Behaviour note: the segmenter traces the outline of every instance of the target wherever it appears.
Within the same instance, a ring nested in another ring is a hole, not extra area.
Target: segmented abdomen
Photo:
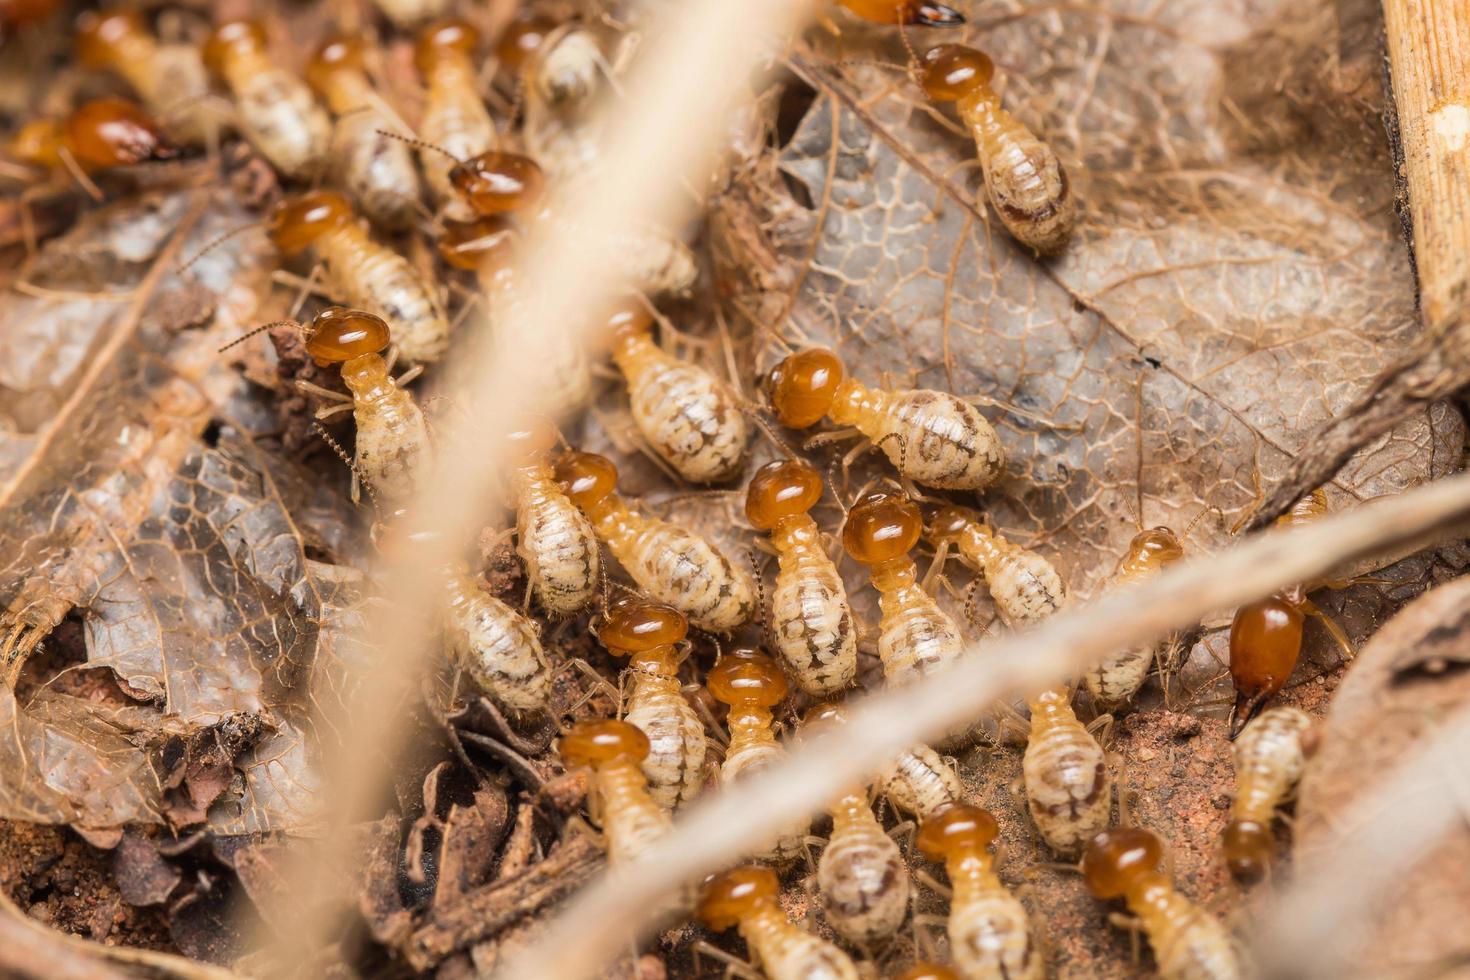
[[[503,602],[471,585],[451,588],[445,618],[446,642],[451,653],[480,688],[501,706],[517,714],[531,713],[545,707],[550,684],[550,671],[535,630],[531,623]]]
[[[878,648],[886,679],[899,681],[923,674],[953,660],[962,651],[962,640],[951,618],[940,609],[935,601],[915,583],[880,595],[881,629]]]
[[[1154,949],[1162,980],[1237,980],[1244,974],[1230,933],[1216,920],[1178,893],[1169,892],[1154,898],[1149,906],[1134,910],[1143,921]]]
[[[1061,606],[1065,592],[1059,576],[1050,562],[1036,554],[1020,553],[1001,558],[993,574],[987,569],[987,586],[1003,619],[1009,624],[1016,625],[1034,622],[1056,612]]]
[[[1065,246],[1075,222],[1076,205],[1066,173],[1051,148],[992,98],[976,105],[971,123],[983,172],[987,195],[1004,225],[1016,239],[1042,254],[1054,254]]]
[[[1043,975],[1044,963],[1033,943],[1026,911],[1021,902],[997,884],[995,888],[968,898],[957,892],[948,921],[948,932],[952,956],[961,973],[970,980],[1035,980]]]
[[[885,833],[875,819],[850,822],[834,831],[818,862],[817,879],[827,918],[835,930],[850,941],[857,943],[871,943],[893,935],[906,917],[910,891],[908,870],[897,844]]]
[[[1129,703],[1144,684],[1155,658],[1156,644],[1151,643],[1129,648],[1110,655],[1102,661],[1088,668],[1084,676],[1084,682],[1098,708],[1106,710]]]
[[[394,230],[408,227],[416,213],[419,189],[417,171],[408,145],[379,131],[395,131],[396,126],[375,109],[360,109],[342,116],[336,121],[331,154],[340,182],[361,212],[377,225]]]
[[[755,609],[755,588],[750,574],[732,563],[707,541],[675,525],[653,518],[643,518],[637,532],[627,536],[611,536],[607,539],[610,548],[641,588],[657,599],[680,610],[695,625],[709,632],[726,633],[749,620]]]
[[[949,394],[929,389],[886,394],[882,408],[862,429],[906,476],[921,484],[944,489],[979,490],[998,479],[1004,468],[1004,451],[993,428],[973,406]]]
[[[707,741],[703,725],[681,692],[677,680],[637,672],[625,720],[642,730],[649,740],[650,750],[641,766],[648,783],[648,793],[663,809],[672,809],[695,797],[702,790]]]
[[[814,696],[826,696],[851,686],[856,675],[856,635],[843,581],[820,546],[814,543],[780,550],[771,607],[773,645],[802,690]]]
[[[919,744],[901,753],[888,764],[878,781],[881,790],[897,808],[925,820],[943,807],[960,801],[962,785],[954,769],[930,746]]]
[[[435,198],[447,206],[446,211],[458,221],[473,217],[473,211],[462,201],[450,180],[449,174],[458,161],[466,160],[492,149],[496,140],[494,123],[476,91],[476,80],[469,66],[440,65],[435,71],[420,128],[421,139],[439,149],[423,149],[419,154],[425,177]]]
[[[442,356],[448,345],[449,324],[437,298],[406,259],[373,241],[356,225],[323,238],[321,250],[333,279],[349,304],[377,314],[387,321],[400,356],[411,362],[434,362]]]
[[[786,921],[779,909],[770,909],[766,916],[746,918],[741,925],[741,932],[754,952],[761,968],[771,980],[859,980],[859,975],[849,958],[833,945]]]
[[[701,367],[658,356],[628,379],[632,413],[638,427],[658,454],[690,482],[718,482],[736,475],[743,463],[749,434],[748,425],[728,388]]]
[[[412,495],[426,477],[432,465],[432,452],[427,425],[411,395],[392,384],[385,376],[380,382],[355,393],[354,416],[356,425],[355,464],[364,480],[383,497],[392,500],[402,500]]]
[[[590,521],[571,503],[552,478],[523,474],[517,509],[518,552],[526,567],[529,580],[539,601],[550,612],[557,615],[569,615],[583,608],[595,598],[600,574],[600,549]]]
[[[297,179],[308,179],[318,174],[324,164],[330,144],[332,131],[330,119],[303,82],[281,69],[265,69],[254,74],[235,92],[239,120],[251,142],[271,164],[285,176]]]
[[[1023,759],[1023,774],[1028,807],[1044,840],[1057,854],[1070,855],[1077,853],[1086,842],[1109,825],[1111,814],[1111,782],[1104,752],[1095,739],[1076,720],[1054,721],[1033,714],[1031,735]]]
[[[609,863],[616,865],[637,858],[670,828],[670,819],[667,812],[654,804],[642,787],[643,778],[635,766],[628,764],[607,766],[599,773],[598,782],[601,791],[600,814],[608,845]]]
[[[1252,819],[1269,824],[1276,807],[1301,777],[1307,763],[1301,737],[1313,724],[1311,716],[1294,707],[1280,706],[1269,709],[1247,725],[1234,744],[1233,752],[1237,783],[1237,793],[1232,812],[1239,819]]]
[[[733,734],[720,770],[721,786],[727,786],[776,762],[782,757],[782,749],[767,731],[767,737],[741,738]],[[761,850],[753,852],[753,856],[765,861],[784,862],[798,860],[803,854],[802,844],[809,827],[809,821],[800,820],[778,833],[774,839]]]

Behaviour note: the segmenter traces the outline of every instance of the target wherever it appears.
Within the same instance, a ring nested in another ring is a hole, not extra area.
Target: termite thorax
[[[808,514],[803,513],[785,517],[778,521],[770,531],[771,542],[778,551],[785,552],[818,545],[820,541],[820,532],[815,522]]]
[[[914,585],[917,580],[917,566],[913,560],[905,556],[872,565],[870,569],[871,581],[877,590],[884,593],[895,592]]]
[[[838,386],[827,414],[833,423],[840,426],[857,424],[865,417],[881,409],[883,392],[869,388],[852,378],[846,378]]]

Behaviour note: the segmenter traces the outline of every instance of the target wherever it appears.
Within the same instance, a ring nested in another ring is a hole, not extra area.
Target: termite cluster
[[[638,858],[692,800],[773,764],[792,740],[837,732],[849,721],[844,702],[866,687],[908,684],[967,655],[984,626],[947,608],[932,583],[962,565],[993,600],[998,630],[1026,630],[1067,606],[1068,589],[1053,562],[973,508],[1006,471],[1007,447],[976,401],[951,392],[868,384],[832,349],[791,350],[759,378],[737,379],[674,350],[667,310],[697,287],[698,257],[682,239],[650,226],[608,245],[633,290],[604,309],[595,350],[568,349],[556,361],[558,417],[528,416],[505,424],[503,495],[524,593],[495,592],[470,555],[435,568],[444,663],[514,731],[555,730],[555,760],[588,780],[587,818],[599,828],[612,865]],[[322,432],[349,465],[353,499],[372,509],[385,553],[413,543],[392,520],[430,479],[436,451],[431,420],[394,365],[430,370],[456,347],[451,287],[484,297],[514,296],[514,257],[523,229],[543,218],[546,186],[597,166],[591,106],[616,88],[621,44],[607,24],[520,14],[495,41],[441,0],[379,0],[388,37],[320,37],[305,65],[286,59],[278,25],[238,19],[163,40],[149,15],[125,7],[84,13],[75,23],[76,56],[88,70],[115,75],[119,93],[79,103],[66,118],[32,120],[13,137],[10,154],[50,179],[93,181],[101,172],[217,153],[224,140],[240,139],[278,175],[282,190],[260,221],[272,246],[327,303],[300,324],[299,341],[327,384],[298,380],[323,422],[350,412],[350,431]],[[1021,740],[1019,807],[1045,856],[1080,866],[1077,887],[1128,904],[1166,977],[1245,975],[1229,932],[1173,888],[1163,841],[1124,820],[1117,767],[1098,732],[1135,702],[1148,680],[1176,669],[1178,637],[1117,651],[1072,679],[1025,694],[1026,717],[1008,706],[897,754],[829,803],[826,815],[790,824],[741,864],[668,902],[667,918],[694,914],[715,932],[738,929],[751,960],[773,979],[859,976],[858,959],[884,960],[907,925],[930,959],[904,975],[1037,978],[1048,974],[1044,918],[993,849],[1001,827],[962,781],[952,754]],[[1222,862],[1241,879],[1262,877],[1277,850],[1270,823],[1306,764],[1312,719],[1294,708],[1266,706],[1292,675],[1306,617],[1322,615],[1301,584],[1238,610],[1229,636],[1239,790],[1221,846]],[[1065,250],[1079,218],[1072,182],[1052,146],[1003,107],[990,58],[972,46],[929,44],[908,68],[918,97],[953,108],[973,136],[985,204],[1023,249],[1040,260]],[[728,495],[732,532],[715,537],[670,516],[653,494],[629,492],[610,456],[572,445],[600,373],[617,380],[634,444],[679,486]],[[833,31],[852,18],[915,34],[963,25],[960,10],[912,0],[839,0],[819,13]],[[1130,588],[1186,557],[1189,530],[1140,529],[1098,592]],[[886,458],[879,486],[842,494],[813,448],[849,433]],[[415,106],[397,105],[385,81],[389,45],[408,45],[422,95]],[[806,881],[830,940],[790,920],[779,902],[782,882]],[[919,894],[948,894],[937,925],[914,914]],[[1327,507],[1319,491],[1282,520],[1286,525],[1317,519]],[[855,614],[852,591],[872,587],[878,614],[868,623]],[[950,886],[921,889],[942,867]]]

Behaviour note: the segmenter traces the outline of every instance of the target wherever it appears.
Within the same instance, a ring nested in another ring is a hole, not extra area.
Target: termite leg
[[[707,956],[726,965],[726,975],[734,974],[743,977],[747,980],[764,980],[763,974],[757,971],[746,961],[711,944],[705,940],[697,940],[691,946],[691,951],[695,964],[696,973],[702,975],[703,971],[701,956]]]
[[[1341,650],[1346,661],[1350,661],[1355,658],[1356,652],[1346,632],[1336,620],[1309,599],[1303,597],[1300,603],[1301,611],[1307,615],[1316,618],[1328,632],[1334,642]]]
[[[337,402],[344,402],[350,405],[354,399],[349,395],[328,389],[304,380],[298,380],[294,382],[298,390],[315,395],[326,400]]]
[[[315,413],[314,418],[319,421],[323,421],[343,412],[351,411],[353,406],[350,400],[329,407],[320,409]]]
[[[1006,414],[1035,422],[1057,431],[1080,431],[1083,427],[1081,423],[1064,423],[1024,410],[1015,405],[986,396],[977,394],[964,396],[955,396],[968,403],[997,408]]]

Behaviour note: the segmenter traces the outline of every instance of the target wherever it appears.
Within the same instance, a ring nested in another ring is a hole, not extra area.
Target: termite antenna
[[[408,136],[382,129],[378,129],[374,131],[379,135],[395,139],[417,148],[432,150],[445,156],[459,164],[463,164],[465,161],[439,146],[415,137]]]
[[[1181,536],[1181,540],[1187,540],[1194,529],[1206,516],[1212,513],[1218,516],[1223,516],[1223,511],[1216,505],[1209,505],[1201,510],[1191,522],[1187,526]]]
[[[289,320],[274,321],[263,325],[249,331],[243,335],[218,349],[217,353],[222,353],[261,333],[278,326],[300,326],[299,321]]]
[[[211,251],[230,239],[247,231],[260,227],[261,222],[252,222],[221,234],[209,242],[188,260],[177,267],[176,273],[181,275],[186,272]]]
[[[901,42],[909,56],[910,60],[910,66],[909,71],[912,76],[914,73],[914,67],[920,62],[917,54],[908,36],[906,24],[900,20],[898,25]]]
[[[762,410],[757,404],[746,402],[742,399],[737,407],[757,428],[772,444],[775,449],[788,459],[798,459],[797,454],[787,442],[777,433],[766,419]]]

